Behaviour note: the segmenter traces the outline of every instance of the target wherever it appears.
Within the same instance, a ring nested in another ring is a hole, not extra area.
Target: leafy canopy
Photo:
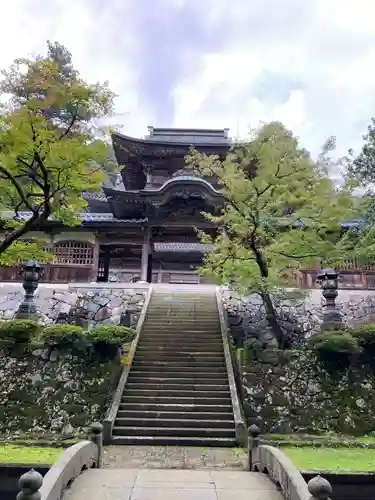
[[[340,222],[351,214],[352,199],[348,190],[335,188],[327,175],[326,154],[329,148],[328,142],[318,162],[314,162],[306,151],[299,147],[297,139],[280,123],[270,123],[255,131],[249,141],[235,146],[223,162],[217,157],[208,157],[193,150],[186,160],[190,166],[204,175],[215,175],[223,190],[225,205],[220,215],[204,214],[206,218],[214,223],[220,231],[214,236],[200,232],[201,241],[214,245],[214,250],[206,255],[203,272],[215,278],[220,283],[229,284],[246,293],[257,292],[269,301],[268,292],[277,286],[290,284],[299,268],[329,264],[344,256],[346,249],[346,238],[340,236]]]
[[[9,69],[2,72],[3,79],[0,84],[1,97],[9,97],[0,110],[0,207],[5,236],[0,244],[0,260],[10,263],[20,254],[10,247],[28,232],[38,229],[50,217],[67,225],[79,224],[78,214],[86,209],[84,192],[98,190],[104,174],[100,166],[108,159],[108,148],[105,129],[100,126],[100,121],[112,112],[114,96],[106,84],[87,84],[73,67],[71,55],[61,44],[48,42],[48,54],[42,57],[17,59]],[[7,251],[7,256],[2,255]]]

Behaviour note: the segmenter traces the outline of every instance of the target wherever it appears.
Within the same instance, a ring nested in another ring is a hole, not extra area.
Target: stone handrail
[[[138,321],[136,329],[136,336],[131,345],[128,355],[129,360],[126,366],[124,366],[123,370],[110,407],[109,408],[104,423],[103,435],[105,444],[110,444],[112,437],[112,432],[115,419],[118,412],[124,390],[132,364],[143,326],[152,294],[152,285],[149,285],[145,300]]]
[[[280,489],[283,495],[286,500],[312,500],[316,499],[323,500],[328,500],[332,492],[332,488],[329,482],[320,476],[315,477],[306,483],[301,473],[293,463],[282,451],[282,450],[272,446],[261,444],[259,436],[260,430],[256,425],[252,425],[249,429],[248,433],[249,439],[248,443],[249,465],[250,471],[265,473]]]
[[[101,462],[103,439],[102,433],[103,427],[101,424],[92,424],[90,439],[76,444],[67,448],[61,457],[52,466],[43,478],[38,472],[31,470],[20,477],[19,484],[20,492],[17,496],[17,500],[60,500],[63,496],[65,489],[79,476],[81,472],[90,468],[101,468]]]
[[[219,287],[216,287],[216,297],[220,323],[222,337],[223,343],[225,360],[227,371],[232,405],[233,409],[235,425],[235,431],[236,441],[240,444],[244,446],[246,445],[246,428],[244,419],[242,415],[241,406],[238,396],[234,373],[230,348],[227,330],[227,323],[225,317],[224,309],[220,292]]]

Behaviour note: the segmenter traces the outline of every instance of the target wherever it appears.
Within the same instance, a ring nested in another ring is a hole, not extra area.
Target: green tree
[[[9,97],[0,110],[0,215],[5,234],[0,244],[0,261],[8,263],[18,259],[20,248],[31,250],[30,243],[21,242],[20,238],[37,229],[51,217],[68,225],[79,224],[78,214],[85,210],[86,203],[83,192],[98,190],[104,174],[100,166],[108,159],[108,143],[104,127],[100,126],[101,120],[112,112],[114,96],[106,84],[87,84],[73,67],[71,55],[61,44],[48,42],[48,54],[43,57],[17,59],[8,70],[3,71],[0,89],[3,99]],[[39,246],[34,242],[34,254]]]
[[[186,158],[187,163],[201,174],[216,176],[222,187],[225,204],[221,214],[217,216],[207,213],[203,215],[219,228],[216,236],[200,233],[201,241],[214,245],[214,250],[206,255],[203,272],[215,278],[219,283],[228,284],[243,293],[258,293],[262,298],[269,323],[280,346],[284,346],[287,340],[278,322],[273,299],[274,293],[282,286],[291,286],[299,268],[331,263],[344,255],[346,238],[341,237],[340,223],[351,209],[351,197],[347,190],[335,188],[327,175],[327,153],[330,148],[328,142],[318,162],[314,162],[306,151],[299,147],[297,139],[279,123],[271,123],[255,131],[250,141],[234,146],[224,162],[213,156],[209,157],[194,151]]]
[[[349,151],[348,162],[348,169],[350,181],[354,184],[368,188],[370,183],[375,183],[375,118],[372,118],[368,128],[367,132],[363,137],[364,143],[359,154],[356,156],[352,149]]]

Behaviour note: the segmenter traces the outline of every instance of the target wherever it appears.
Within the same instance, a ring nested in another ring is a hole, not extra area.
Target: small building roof
[[[228,128],[220,129],[202,129],[180,128],[158,128],[151,126],[148,127],[149,135],[144,138],[149,141],[153,141],[173,143],[181,144],[185,143],[190,145],[203,144],[222,144],[227,145],[231,143],[231,140],[228,135],[229,130]]]

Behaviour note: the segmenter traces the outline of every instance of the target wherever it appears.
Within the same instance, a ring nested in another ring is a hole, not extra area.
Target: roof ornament
[[[201,178],[202,176],[199,172],[194,169],[190,168],[186,168],[184,169],[180,169],[175,172],[172,174],[172,178],[179,177],[183,177],[192,178],[190,177],[197,178]]]

